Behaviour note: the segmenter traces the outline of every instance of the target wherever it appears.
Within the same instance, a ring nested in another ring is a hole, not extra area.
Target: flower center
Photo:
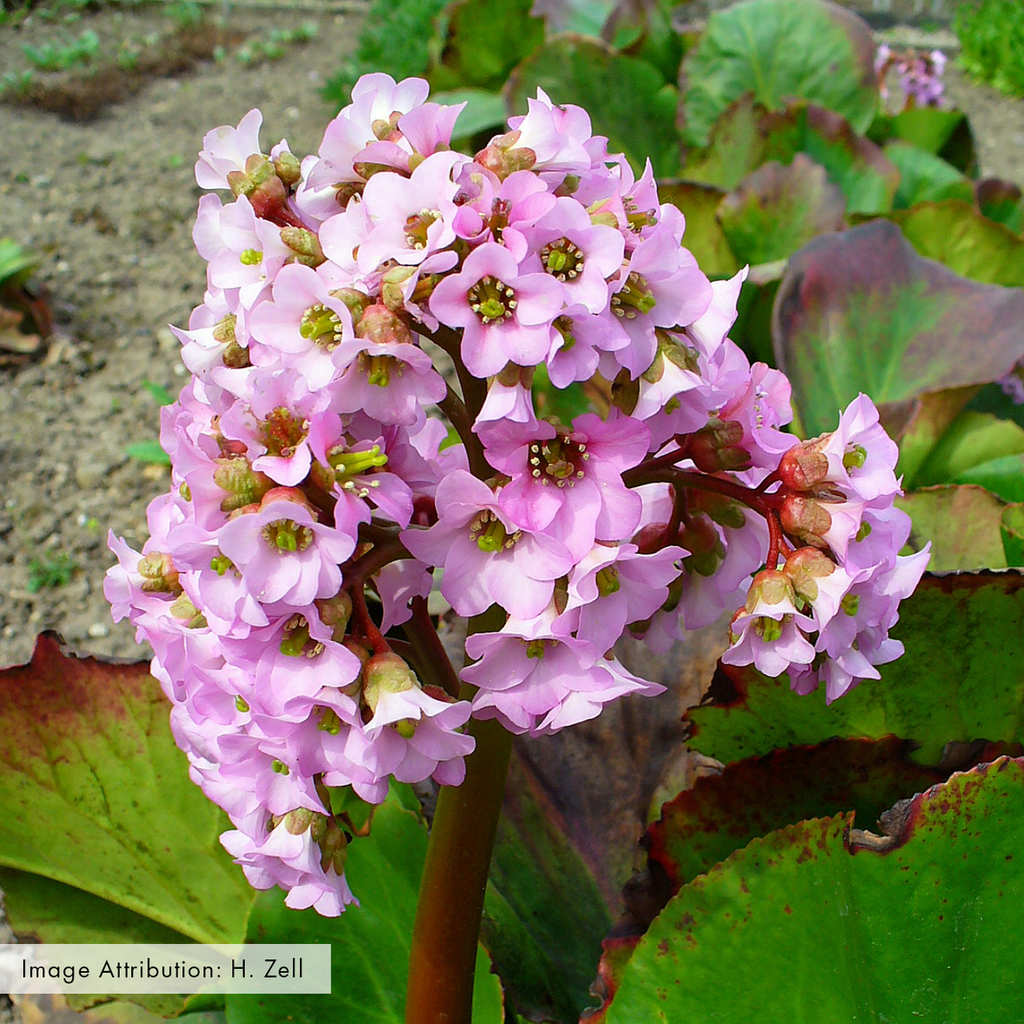
[[[279,645],[280,652],[286,656],[314,658],[323,651],[324,645],[310,637],[308,622],[305,617],[300,614],[296,614],[286,623],[283,635]]]
[[[633,197],[627,197],[622,201],[629,229],[639,235],[645,227],[654,226],[657,222],[657,210],[651,209],[641,212]]]
[[[282,553],[288,553],[305,550],[313,540],[313,531],[309,526],[297,524],[294,520],[281,519],[268,523],[262,528],[262,536],[269,545]]]
[[[484,277],[468,290],[467,297],[471,310],[477,314],[483,324],[488,324],[494,321],[507,320],[511,318],[517,305],[514,291],[511,287],[489,275]]]
[[[576,343],[576,338],[574,332],[574,322],[570,316],[559,316],[553,321],[553,325],[563,338],[563,343],[560,351],[567,352],[571,350]]]
[[[246,266],[258,266],[262,261],[263,255],[262,251],[252,248],[241,251],[239,257],[239,261]]]
[[[638,313],[649,313],[656,304],[655,298],[649,287],[645,278],[635,272],[630,272],[623,287],[611,297],[611,306],[613,314],[621,318],[634,319]]]
[[[577,479],[585,477],[584,464],[590,457],[585,443],[575,442],[567,435],[562,435],[549,441],[535,442],[529,446],[529,459],[531,476],[545,485],[552,481],[560,488],[567,485],[572,487]]]
[[[574,280],[583,272],[585,260],[582,250],[565,236],[542,247],[540,251],[540,256],[546,271],[562,282]]]
[[[304,440],[308,427],[308,422],[296,416],[285,407],[279,407],[270,412],[265,420],[261,421],[258,428],[260,438],[269,455],[287,458],[291,457],[300,443]]]
[[[405,238],[410,248],[418,250],[425,248],[428,240],[428,230],[431,225],[441,218],[440,211],[424,208],[407,219],[404,226]]]
[[[310,341],[319,348],[330,351],[343,341],[343,330],[341,318],[337,313],[321,304],[317,303],[305,310],[300,321],[299,334],[304,338]]]
[[[610,565],[598,571],[596,575],[596,582],[598,589],[599,596],[603,598],[619,591],[620,587],[619,573],[617,569],[614,565]]]
[[[475,540],[480,550],[487,552],[495,552],[512,548],[521,535],[521,531],[517,531],[513,534],[509,535],[504,525],[491,510],[483,510],[474,518],[469,527],[470,534]]]
[[[384,388],[389,385],[392,373],[401,378],[403,371],[403,361],[392,356],[382,355],[371,355],[364,351],[359,354],[356,361],[358,370],[366,375],[367,383]]]

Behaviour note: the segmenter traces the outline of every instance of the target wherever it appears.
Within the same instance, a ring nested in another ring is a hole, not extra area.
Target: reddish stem
[[[369,614],[362,585],[351,588],[350,592],[353,604],[353,617],[357,623],[357,627],[363,639],[371,645],[375,654],[383,654],[389,652],[390,647]]]

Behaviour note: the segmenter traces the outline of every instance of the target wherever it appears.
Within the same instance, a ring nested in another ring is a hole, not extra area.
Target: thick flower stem
[[[473,983],[479,931],[489,866],[511,754],[512,736],[495,720],[480,721],[473,719],[468,730],[476,739],[476,750],[466,758],[466,778],[461,786],[441,788],[427,851],[412,940],[405,1024],[471,1024]]]

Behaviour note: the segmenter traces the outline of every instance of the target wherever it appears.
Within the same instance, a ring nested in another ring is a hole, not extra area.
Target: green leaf
[[[157,403],[162,406],[172,404],[176,397],[164,386],[147,380],[143,380],[142,385],[150,394]]]
[[[684,177],[732,190],[744,177],[771,159],[789,165],[797,153],[803,153],[824,168],[829,180],[844,192],[848,214],[889,211],[899,183],[899,173],[879,147],[854,131],[849,122],[836,112],[802,102],[789,103],[783,111],[770,112],[754,102],[749,93],[728,108],[715,124],[709,148],[689,155],[684,171]]]
[[[455,105],[466,102],[468,106],[460,113],[456,126],[456,134],[460,137],[471,136],[486,129],[491,129],[496,132],[504,129],[506,113],[504,99],[497,93],[481,89],[456,89],[445,92],[435,93],[430,96],[431,102],[447,105]]]
[[[998,418],[992,414],[965,410],[952,423],[914,475],[914,487],[958,481],[962,473],[991,460],[1024,453],[1024,429],[1011,421]]]
[[[1013,183],[994,178],[988,178],[975,183],[975,201],[982,214],[989,219],[1001,224],[1016,235],[1020,235],[1024,228],[1024,197],[1019,187]]]
[[[0,864],[84,891],[199,942],[239,942],[253,893],[216,838],[226,825],[222,814],[189,779],[187,757],[174,744],[168,721],[169,706],[145,663],[121,664],[65,655],[53,633],[40,636],[31,663],[0,671]],[[64,926],[92,928],[92,924],[68,919]],[[12,901],[10,914],[17,921],[19,909]]]
[[[1024,455],[1010,455],[993,459],[970,468],[960,473],[953,482],[960,484],[971,484],[980,486],[1007,502],[1024,502]]]
[[[828,706],[822,688],[804,697],[791,693],[787,677],[768,679],[751,668],[720,667],[712,684],[712,702],[687,712],[693,748],[724,763],[767,754],[785,746],[815,744],[834,737],[880,737],[891,735],[919,744],[913,759],[921,764],[938,764],[948,743],[969,744],[979,740],[1012,743],[1024,742],[1024,680],[1018,667],[1024,663],[1024,573],[1011,570],[994,573],[958,573],[924,577],[916,592],[900,605],[900,618],[891,635],[906,646],[902,659],[879,667],[881,680],[865,681]]]
[[[515,753],[493,855],[485,908],[482,935],[515,1007],[535,1018],[574,1024],[590,1000],[589,989],[601,951],[601,942],[613,923],[592,872],[569,836],[556,806],[520,752]]]
[[[707,145],[714,123],[731,103],[748,91],[769,110],[779,110],[789,98],[801,98],[844,115],[859,132],[869,127],[879,103],[872,64],[874,45],[870,30],[862,20],[834,5],[825,5],[813,0],[748,0],[712,14],[698,46],[686,56],[683,67],[687,83],[683,98],[686,141],[696,146]]]
[[[143,462],[169,466],[171,462],[170,457],[162,448],[158,440],[150,440],[127,445],[126,450],[129,457]]]
[[[1017,978],[1018,949],[1006,937],[1014,931],[1024,880],[1016,862],[1024,836],[1024,764],[1006,758],[954,777],[888,813],[882,838],[854,829],[849,815],[803,822],[758,839],[685,887],[657,919],[634,952],[606,1016],[608,1024],[681,1021],[759,1021],[769,1024],[805,1021],[1015,1019],[1024,1015],[1024,991]],[[743,979],[741,984],[722,985],[722,978]]]
[[[547,0],[538,12],[544,19],[548,35],[567,32],[600,37],[606,21],[617,6],[617,0]]]
[[[988,219],[967,202],[957,199],[948,199],[941,202],[920,203],[909,210],[894,213],[892,217],[900,226],[905,236],[920,255],[941,262],[960,275],[982,283],[1018,287],[1024,286],[1024,241],[1002,225]]]
[[[321,1024],[325,1021],[382,1022],[401,1024],[403,1020],[411,937],[427,839],[426,830],[415,814],[402,808],[399,798],[392,792],[373,815],[370,837],[354,839],[349,847],[345,873],[353,892],[362,902],[335,918],[323,918],[312,909],[297,911],[284,907],[284,895],[277,889],[260,894],[253,908],[246,938],[247,942],[302,943],[332,943],[331,994],[277,996],[230,994],[226,997],[228,1024],[264,1024],[268,1021],[288,1021],[294,1024]],[[478,949],[473,1008],[473,1024],[501,1024],[503,1016],[500,982],[490,971],[486,950]]]
[[[793,400],[804,428],[810,437],[834,428],[837,413],[862,391],[883,407],[883,421],[903,428],[911,420],[915,406],[922,394],[986,383],[1004,376],[1024,354],[1024,291],[971,282],[942,266],[917,255],[894,224],[879,219],[841,233],[819,237],[792,256],[775,300],[772,331],[776,361],[793,383]],[[970,358],[965,358],[964,338],[970,338]]]
[[[914,551],[921,550],[928,541],[932,544],[929,566],[932,572],[956,571],[989,568],[1002,568],[1006,566],[999,533],[999,524],[1004,503],[997,497],[981,487],[972,485],[942,485],[915,490],[896,500],[896,504],[912,517],[912,528],[907,548]]]
[[[893,116],[888,126],[891,136],[929,154],[937,156],[942,155],[961,127],[967,123],[966,115],[960,109],[916,106],[908,108]],[[957,165],[961,172],[967,168]]]
[[[740,182],[736,189],[722,200],[718,210],[718,219],[729,246],[741,263],[762,264],[787,257],[819,234],[840,230],[846,226],[844,215],[846,203],[842,192],[827,180],[825,170],[802,153],[797,153],[788,167],[773,161],[763,165]]]
[[[726,192],[713,186],[677,179],[659,180],[658,189],[662,203],[672,203],[684,213],[685,219],[684,245],[692,252],[702,270],[713,279],[729,278],[739,270],[742,264],[733,253],[717,218],[717,209]]]
[[[1000,524],[1000,529],[1006,560],[1009,566],[1019,567],[1024,566],[1024,504],[1016,503],[1007,506],[1003,511]]]
[[[657,177],[677,175],[680,169],[680,145],[675,123],[676,92],[650,64],[619,54],[609,45],[586,37],[565,35],[551,38],[518,66],[504,89],[509,113],[523,113],[527,108],[527,99],[534,97],[538,87],[543,89],[555,104],[578,104],[590,114],[594,133],[608,136],[610,152],[624,152],[638,174],[649,156]]]
[[[501,89],[515,66],[544,42],[544,21],[531,14],[532,0],[455,0],[444,10],[447,17],[447,34],[438,59],[430,69],[428,76],[432,89],[443,90],[472,87],[493,91]],[[525,104],[513,113],[526,113]]]
[[[894,200],[894,209],[902,210],[921,202],[949,199],[958,199],[968,203],[973,202],[974,190],[971,184],[961,172],[936,156],[903,142],[891,142],[885,146],[884,153],[900,172],[900,185]]]

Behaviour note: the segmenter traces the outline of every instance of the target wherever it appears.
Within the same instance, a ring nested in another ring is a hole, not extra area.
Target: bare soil
[[[35,357],[10,356],[0,372],[0,665],[26,661],[38,631],[54,627],[75,647],[96,654],[143,657],[127,624],[113,625],[102,592],[102,576],[112,560],[105,544],[109,528],[138,548],[146,538],[145,506],[166,484],[166,469],[129,458],[127,445],[157,437],[158,404],[147,383],[178,392],[185,374],[168,323],[183,325],[203,293],[204,267],[192,248],[191,227],[198,199],[192,168],[203,134],[216,125],[236,122],[254,105],[264,110],[264,149],[285,135],[297,156],[315,150],[331,112],[317,91],[355,41],[360,15],[323,2],[296,11],[284,0],[273,9],[251,2],[232,5],[227,20],[192,37],[175,32],[165,6],[98,6],[67,26],[35,15],[17,25],[0,26],[0,72],[28,67],[22,46],[94,30],[108,56],[134,46],[153,64],[144,75],[121,77],[112,97],[95,75],[76,86],[72,73],[55,76],[53,88],[28,90],[24,102],[0,104],[0,137],[5,140],[0,189],[0,232],[41,255],[37,279],[48,290],[56,332]],[[972,84],[951,67],[947,77],[949,96],[972,116],[984,173],[1020,180],[1024,177],[1024,104]],[[289,46],[281,59],[252,67],[241,64],[230,51],[237,40],[314,19],[317,33],[309,44]],[[218,61],[209,58],[219,46],[225,51]]]

